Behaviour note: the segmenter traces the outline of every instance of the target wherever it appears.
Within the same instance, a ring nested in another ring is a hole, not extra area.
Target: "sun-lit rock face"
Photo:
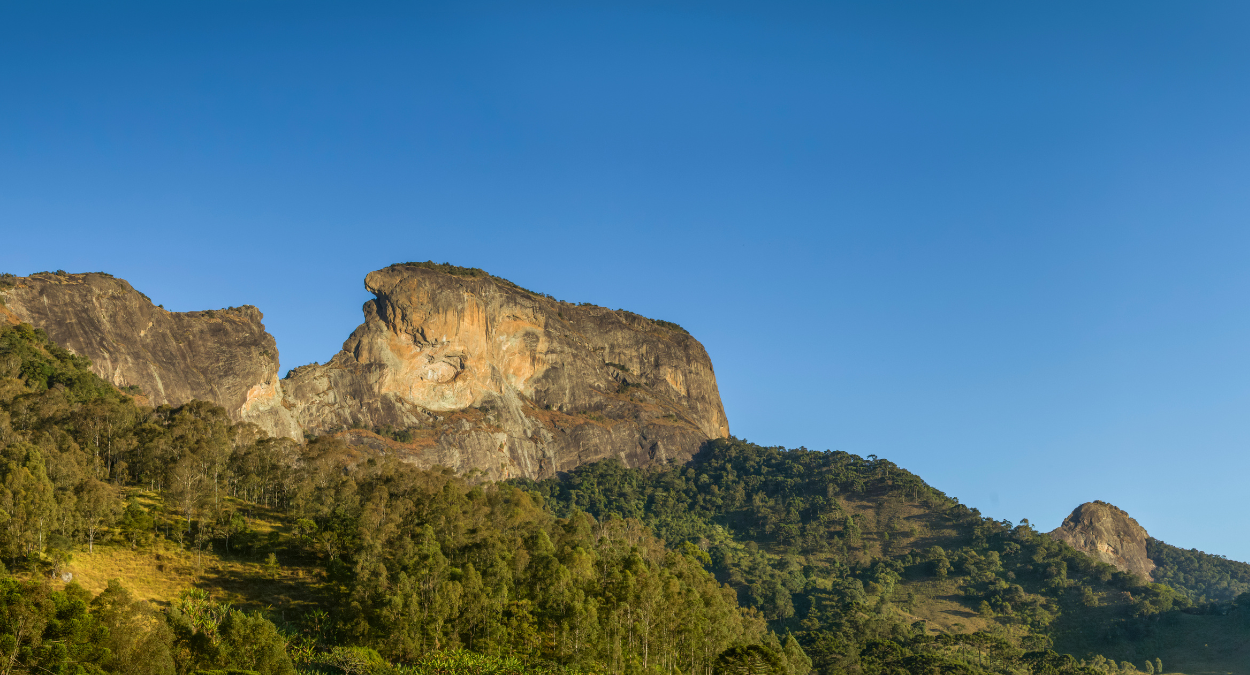
[[[1126,572],[1132,573],[1149,580],[1156,565],[1148,558],[1146,545],[1148,537],[1147,531],[1123,510],[1105,502],[1095,501],[1080,505],[1065,519],[1059,528],[1049,533],[1050,536],[1066,542],[1074,548]]]
[[[294,369],[283,382],[287,404],[305,430],[314,433],[343,432],[346,438],[396,451],[415,463],[482,471],[488,477],[545,476],[614,454],[630,465],[687,460],[705,440],[729,435],[710,360],[702,346],[682,329],[623,311],[558,302],[479,271],[410,264],[394,266],[368,274],[365,285],[376,297],[364,306],[365,319],[330,363]],[[393,443],[366,431],[384,429],[403,430],[405,443]]]
[[[251,306],[200,312],[170,312],[158,307],[125,281],[106,274],[40,274],[9,279],[0,291],[5,307],[0,319],[12,322],[24,322],[45,330],[51,340],[91,360],[94,373],[120,387],[138,386],[142,400],[154,405],[180,405],[196,398],[222,405],[234,420],[255,423],[271,435],[302,438],[299,427],[283,405],[277,348],[273,337],[265,331],[260,310]]]
[[[331,434],[423,466],[440,465],[490,478],[543,477],[612,455],[633,466],[688,460],[706,440],[729,435],[710,359],[701,344],[679,327],[620,310],[558,302],[477,270],[425,264],[404,264],[369,273],[365,285],[376,297],[364,306],[365,319],[328,364],[303,366],[278,379],[278,351],[255,306],[184,313],[166,312],[122,280],[103,274],[39,274],[23,278],[4,277],[0,321],[25,321],[45,330],[52,340],[92,360],[94,372],[121,387],[138,386],[146,403],[179,405],[198,398],[223,406],[234,420],[254,422],[271,435],[303,439],[304,433]]]

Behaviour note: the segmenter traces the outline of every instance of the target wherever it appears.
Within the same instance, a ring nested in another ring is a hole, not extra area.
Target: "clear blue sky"
[[[714,360],[733,434],[753,441],[885,456],[988,515],[1053,528],[1078,503],[1099,498],[1122,506],[1162,540],[1250,561],[1250,264],[1250,4],[1218,2],[528,3],[8,2],[0,5],[0,271],[110,271],[177,311],[255,303],[278,341],[284,368],[329,359],[360,319],[364,274],[393,262],[430,259],[480,267],[532,289],[679,322],[705,343]]]

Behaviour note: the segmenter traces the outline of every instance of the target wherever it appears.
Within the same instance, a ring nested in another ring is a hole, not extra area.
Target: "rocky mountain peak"
[[[297,367],[279,381],[277,347],[255,306],[180,313],[163,310],[124,281],[105,274],[42,274],[0,278],[0,320],[25,322],[44,329],[52,340],[92,361],[95,372],[120,387],[137,386],[152,404],[180,405],[196,398],[222,405],[234,420],[253,422],[272,435],[303,439],[304,434],[329,435],[423,466],[440,465],[494,479],[522,476],[540,478],[613,455],[632,467],[688,460],[708,439],[728,437],[728,426],[710,359],[702,345],[679,326],[621,310],[558,301],[477,269],[428,262],[397,264],[368,274],[364,285],[376,297],[363,305],[364,320],[329,363]]]
[[[1064,541],[1078,550],[1120,569],[1149,580],[1155,565],[1147,555],[1147,541],[1149,537],[1145,529],[1125,511],[1106,502],[1096,501],[1080,505],[1064,520],[1060,527],[1048,534],[1052,537]]]
[[[614,455],[630,466],[688,460],[706,440],[729,435],[710,359],[701,344],[678,326],[621,310],[558,301],[476,269],[426,263],[405,263],[369,273],[365,285],[376,297],[364,305],[364,320],[329,363],[294,369],[282,383],[292,410],[303,428],[317,433],[339,433],[347,439],[391,451],[420,464],[448,466],[462,471],[477,469],[490,478],[541,477]],[[401,430],[396,444],[368,430]]]

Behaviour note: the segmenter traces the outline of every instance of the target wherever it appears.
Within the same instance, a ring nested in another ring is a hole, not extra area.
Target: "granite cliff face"
[[[364,305],[364,320],[329,363],[298,367],[279,381],[277,348],[256,307],[181,313],[164,311],[124,281],[105,274],[38,274],[22,278],[6,277],[0,285],[0,320],[27,322],[45,330],[52,340],[92,360],[95,372],[119,386],[137,385],[152,405],[177,405],[199,398],[223,406],[235,420],[253,422],[272,435],[303,440],[304,434],[329,435],[423,466],[440,465],[492,479],[547,476],[614,455],[630,467],[688,460],[707,440],[729,435],[710,359],[701,344],[678,326],[623,311],[556,301],[475,269],[410,262],[370,273],[364,282],[376,298]]]
[[[351,442],[368,444],[424,466],[444,465],[462,472],[477,469],[487,478],[543,477],[613,455],[631,466],[688,460],[706,440],[729,435],[710,359],[700,343],[678,327],[622,311],[561,302],[530,292],[478,270],[406,263],[370,273],[364,283],[376,298],[364,305],[365,319],[330,363],[296,368],[282,382],[288,404],[302,428],[311,433],[337,433]],[[389,429],[390,439],[369,431]]]
[[[53,341],[92,361],[92,371],[120,387],[137,386],[151,405],[180,405],[196,398],[223,406],[235,420],[255,423],[271,435],[303,438],[293,417],[281,404],[282,396],[275,339],[264,330],[261,311],[251,306],[212,311],[177,313],[153,305],[149,298],[131,287],[129,283],[106,274],[62,274],[42,273],[24,277],[8,277],[0,288],[0,320],[29,323],[44,330]]]
[[[1110,504],[1098,500],[1077,507],[1050,536],[1058,539],[1091,556],[1149,581],[1155,566],[1148,556],[1146,547],[1148,536],[1147,531],[1124,511]]]

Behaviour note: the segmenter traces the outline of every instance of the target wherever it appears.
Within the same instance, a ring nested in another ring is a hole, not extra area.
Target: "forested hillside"
[[[506,485],[474,485],[445,471],[424,471],[380,457],[364,458],[338,440],[320,437],[302,448],[291,441],[266,438],[250,425],[232,425],[221,408],[197,402],[177,408],[144,409],[90,373],[86,362],[54,345],[39,331],[19,326],[0,330],[0,479],[0,551],[20,581],[11,579],[7,650],[26,668],[57,668],[73,662],[123,672],[184,672],[206,667],[245,667],[267,672],[290,672],[294,660],[314,665],[345,644],[375,649],[388,661],[411,664],[429,653],[460,649],[591,666],[610,671],[706,671],[732,647],[751,647],[782,658],[784,671],[808,670],[796,642],[767,632],[757,613],[739,608],[732,592],[717,583],[696,554],[668,549],[635,520],[595,520],[583,514],[560,520],[522,489]],[[156,625],[145,619],[153,609],[134,604],[120,584],[112,584],[95,599],[75,584],[53,591],[63,571],[96,554],[107,539],[108,545],[136,551],[187,551],[201,570],[209,556],[264,560],[256,571],[277,578],[280,568],[299,568],[306,602],[274,625],[269,617],[241,612],[196,592],[174,598]],[[121,662],[109,636],[142,634],[149,659]],[[106,628],[106,613],[91,608],[121,603],[144,630]],[[41,607],[42,633],[20,625],[24,603]],[[261,511],[276,514],[279,522],[262,536],[255,526]],[[276,654],[256,654],[250,645],[278,644]],[[64,621],[80,622],[70,639],[62,634]]]
[[[609,462],[577,469],[563,480],[531,484],[564,514],[583,510],[599,518],[626,516],[640,519],[671,544],[706,549],[712,571],[737,591],[741,603],[760,609],[776,631],[793,631],[819,670],[830,672],[872,671],[885,653],[932,656],[932,651],[976,654],[977,667],[1007,670],[1052,648],[1113,670],[1102,654],[1141,670],[1162,656],[1186,658],[1191,646],[1169,634],[1168,627],[1192,618],[1216,621],[1217,629],[1250,639],[1241,624],[1220,614],[1250,611],[1250,596],[1242,596],[1237,606],[1198,606],[1188,595],[1117,570],[1021,524],[988,520],[888,461],[845,453],[769,448],[731,439],[712,442],[693,465],[649,473],[631,471]]]
[[[1196,631],[1240,645],[1250,633],[1250,595],[1217,605],[1120,573],[1022,525],[987,520],[884,459],[763,447],[732,439],[711,443],[693,465],[646,472],[607,462],[581,468],[561,481],[493,483],[413,467],[324,436],[303,444],[267,436],[205,403],[146,409],[90,373],[87,364],[26,325],[0,329],[0,583],[0,665],[4,672],[184,673],[231,668],[262,672],[435,672],[774,673],[1088,673],[1175,671],[1176,640]]]
[[[1181,549],[1152,538],[1147,541],[1148,555],[1157,567],[1153,575],[1156,580],[1169,585],[1184,593],[1196,603],[1213,602],[1230,602],[1242,594],[1250,591],[1250,564],[1231,560],[1199,551]]]

